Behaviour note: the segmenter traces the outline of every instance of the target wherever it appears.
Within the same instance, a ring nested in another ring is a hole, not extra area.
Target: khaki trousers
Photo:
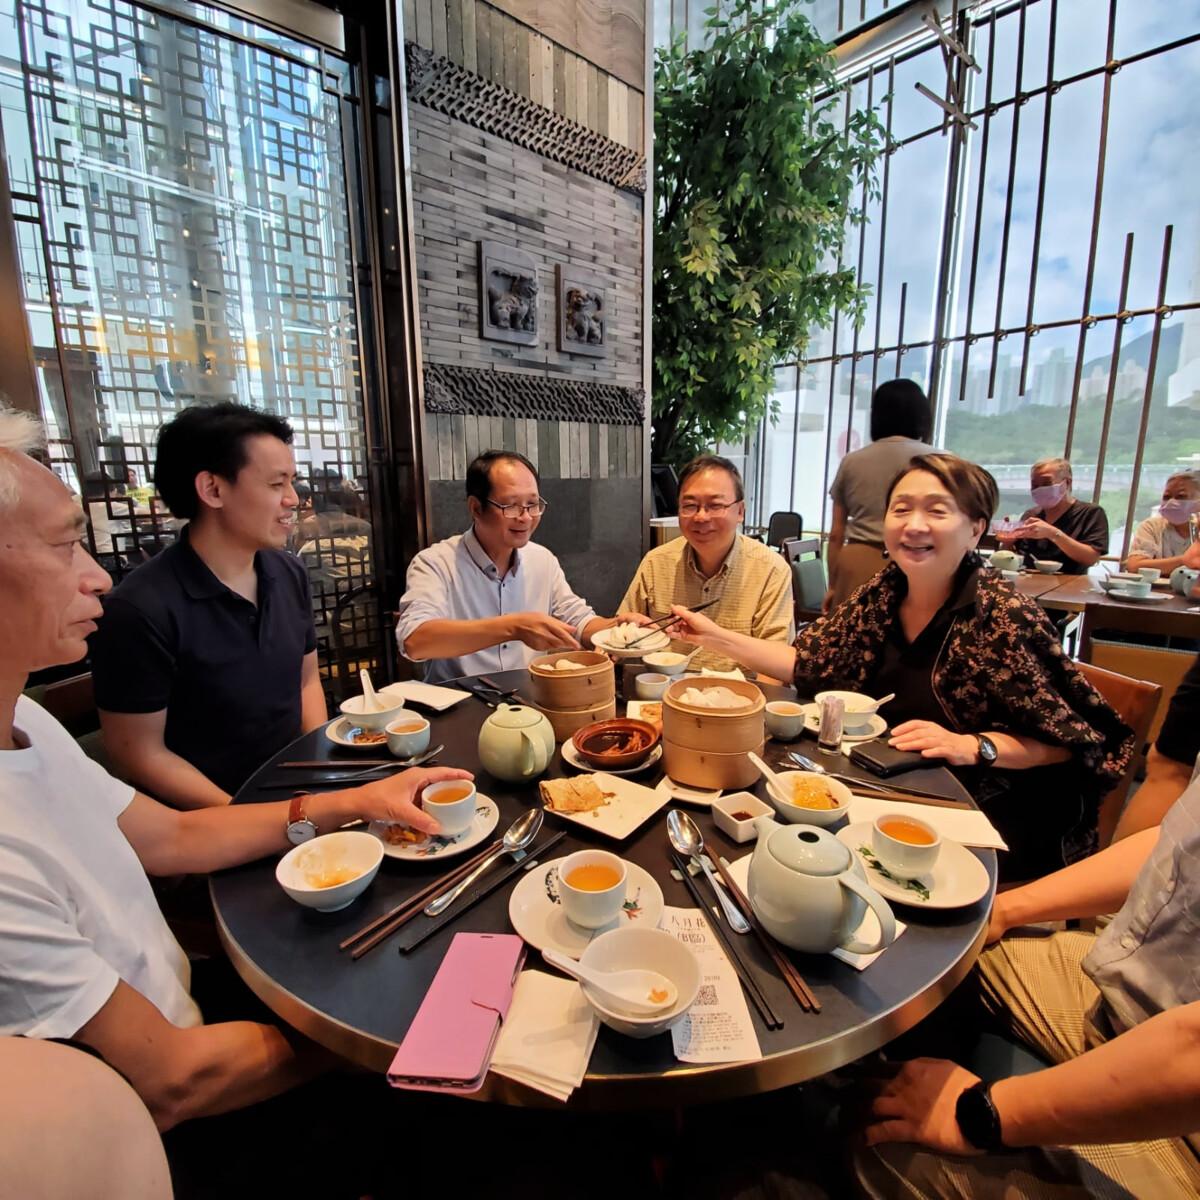
[[[880,571],[886,563],[882,550],[868,544],[857,542],[849,542],[844,545],[839,555],[834,576],[830,582],[833,593],[832,607],[836,608],[850,596],[852,592]]]
[[[1041,1148],[967,1158],[945,1156],[903,1143],[864,1149],[855,1158],[855,1172],[862,1191],[874,1200],[960,1198],[974,1200],[1183,1200],[1200,1196],[1200,1163],[1184,1139],[1164,1139],[1138,1143]],[[1067,932],[1043,936],[1021,935],[1007,937],[981,954],[977,970],[984,1002],[996,1018],[1009,1024],[1013,1035],[1056,1064],[1068,1061],[1103,1041],[1104,1035],[1095,1019],[1101,997],[1081,965],[1094,940],[1093,933]]]

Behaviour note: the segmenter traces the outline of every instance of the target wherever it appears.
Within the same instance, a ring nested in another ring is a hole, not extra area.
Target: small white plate
[[[382,694],[390,696],[401,702],[418,704],[439,712],[443,712],[468,699],[470,694],[458,688],[443,687],[418,681],[403,681],[389,684],[377,690]]]
[[[632,719],[651,720],[642,716],[643,708],[648,705],[657,705],[660,711],[660,716],[657,724],[661,728],[661,715],[662,701],[635,700],[629,700],[626,704],[625,716]],[[649,723],[655,724],[654,720]]]
[[[989,885],[988,872],[978,858],[960,843],[943,838],[942,848],[932,872],[911,882],[899,882],[885,874],[874,858],[871,848],[873,822],[859,822],[847,826],[836,834],[838,840],[860,857],[870,883],[882,896],[890,901],[927,909],[951,909],[972,905],[987,893]]]
[[[593,647],[608,654],[621,658],[640,657],[648,653],[653,653],[668,649],[672,640],[660,630],[656,630],[633,647],[616,647],[609,644],[605,637],[608,629],[600,631],[592,637]]]
[[[386,823],[378,821],[371,822],[367,830],[383,842],[385,856],[404,861],[421,861],[432,858],[446,859],[458,856],[477,846],[489,837],[497,828],[500,812],[495,802],[485,795],[476,793],[477,805],[474,821],[468,829],[453,837],[436,835],[421,842],[393,844],[387,842],[383,835]]]
[[[569,738],[561,744],[562,757],[565,762],[576,769],[589,772],[599,773],[600,769],[589,764],[579,754],[571,739]],[[608,774],[623,776],[633,775],[644,771],[661,759],[663,752],[661,743],[654,747],[646,759],[635,767],[618,770],[608,770]]]
[[[664,776],[658,783],[656,790],[664,793],[669,799],[702,807],[710,808],[715,800],[721,797],[724,792],[720,789],[711,790],[695,788],[679,783],[668,776]]]
[[[869,740],[880,736],[889,729],[886,720],[877,713],[871,716],[866,726],[853,730],[844,727],[842,737],[843,742],[857,742]],[[820,721],[819,705],[813,704],[805,704],[805,729],[814,734],[819,733]]]
[[[373,751],[382,756],[388,756],[388,750],[386,739],[378,742],[359,742],[350,740],[347,735],[349,729],[354,728],[355,724],[351,718],[342,716],[334,718],[325,726],[325,736],[337,746],[348,749]]]
[[[608,837],[621,841],[626,838],[669,802],[669,795],[606,772],[595,772],[593,778],[602,791],[610,796],[608,803],[589,812],[565,813],[546,808],[547,813]]]
[[[1144,596],[1137,595],[1124,591],[1117,587],[1111,587],[1107,594],[1111,597],[1123,602],[1131,602],[1136,604],[1161,602],[1170,599],[1170,595],[1160,594],[1151,594]]]
[[[663,914],[664,902],[662,891],[651,875],[638,865],[627,861],[627,891],[623,911],[614,921],[599,929],[587,930],[573,924],[564,915],[558,896],[558,859],[535,869],[523,876],[511,893],[508,912],[513,928],[524,941],[540,951],[550,948],[577,960],[594,937],[609,930],[631,924],[648,928],[657,928]]]

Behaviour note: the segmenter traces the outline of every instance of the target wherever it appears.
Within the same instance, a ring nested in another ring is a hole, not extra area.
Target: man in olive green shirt
[[[745,515],[743,482],[736,467],[728,458],[705,454],[693,460],[682,470],[679,486],[679,519],[682,536],[652,550],[643,559],[618,611],[639,612],[652,617],[664,616],[675,603],[691,608],[715,600],[705,614],[726,629],[766,640],[790,641],[794,635],[792,575],[784,556],[737,531]],[[732,669],[737,665],[728,659],[701,649],[691,663],[693,668]]]

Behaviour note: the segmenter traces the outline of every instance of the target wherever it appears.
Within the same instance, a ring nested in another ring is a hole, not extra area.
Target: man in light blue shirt
[[[439,542],[418,554],[410,564],[395,633],[400,652],[411,661],[427,663],[426,677],[431,683],[468,675],[524,668],[538,653],[590,644],[590,636],[621,621],[647,623],[642,614],[626,614],[610,619],[598,617],[588,603],[572,591],[554,554],[531,540],[547,504],[540,496],[537,471],[525,456],[510,451],[488,451],[474,459],[467,471],[466,486],[472,529]]]

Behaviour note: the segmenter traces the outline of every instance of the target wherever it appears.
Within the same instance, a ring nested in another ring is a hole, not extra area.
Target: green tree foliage
[[[878,194],[873,169],[885,134],[873,111],[854,111],[846,124],[844,91],[836,82],[834,59],[795,0],[773,5],[757,0],[734,0],[723,14],[709,9],[709,45],[686,53],[683,38],[657,52],[655,76],[655,190],[653,358],[653,453],[655,461],[679,463],[721,441],[735,441],[761,419],[771,394],[775,363],[804,357],[810,329],[829,325],[837,309],[860,320],[866,290],[855,285],[854,270],[837,268],[848,226],[863,220],[854,199]]]

